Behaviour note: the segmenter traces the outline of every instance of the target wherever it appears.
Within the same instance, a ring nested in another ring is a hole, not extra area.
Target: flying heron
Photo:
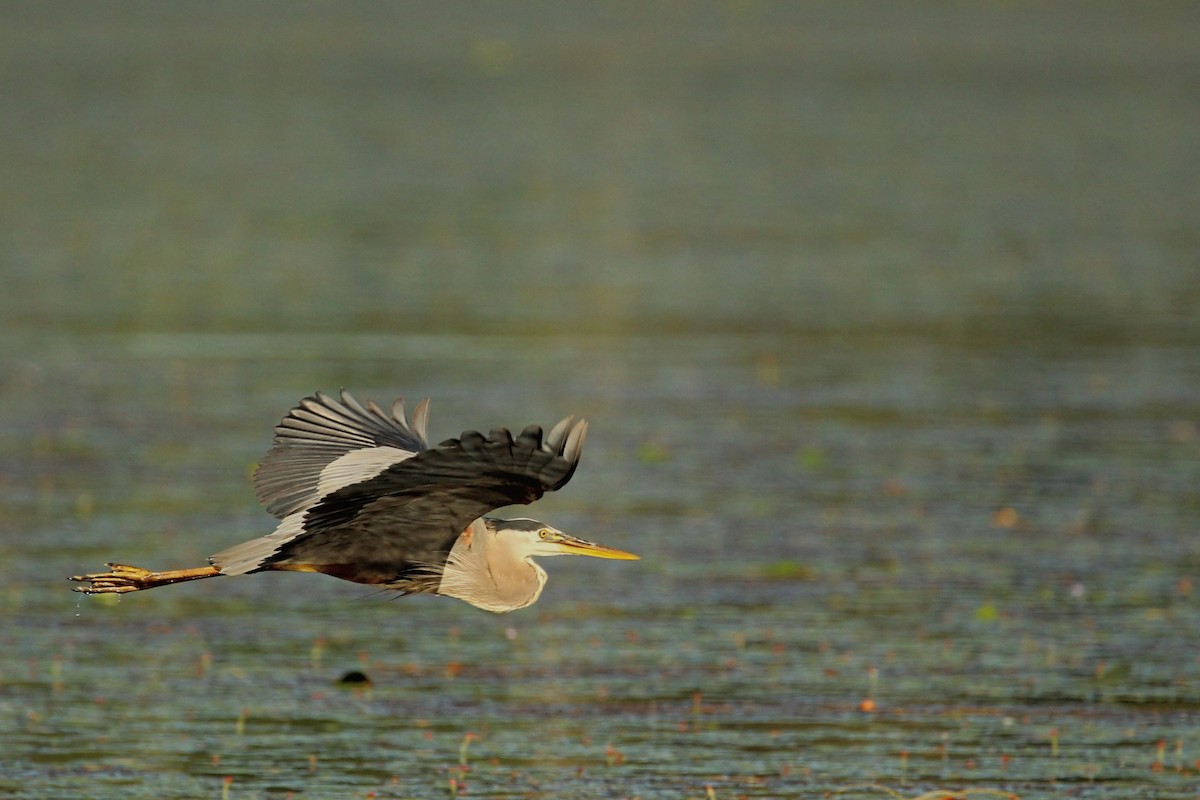
[[[276,570],[315,572],[407,593],[433,593],[457,598],[497,614],[526,607],[538,600],[548,577],[533,557],[571,554],[613,559],[638,559],[634,554],[579,539],[536,520],[485,518],[485,513],[510,504],[528,504],[568,483],[578,465],[587,429],[587,421],[566,417],[544,435],[541,427],[532,424],[514,438],[506,428],[493,429],[487,436],[472,430],[432,447],[427,440],[428,399],[416,406],[410,423],[401,397],[388,414],[372,401],[364,407],[344,389],[338,399],[320,392],[301,401],[275,429],[274,442],[253,476],[257,497],[279,522],[273,533],[223,550],[210,557],[208,566],[160,572],[109,562],[110,572],[70,577],[87,585],[75,589],[86,594],[127,593],[192,580]]]

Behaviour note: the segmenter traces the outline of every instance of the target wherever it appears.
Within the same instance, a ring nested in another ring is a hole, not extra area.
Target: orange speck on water
[[[859,710],[865,712],[875,712],[877,709],[877,703],[871,698],[866,698],[859,703]]]
[[[992,521],[994,526],[1007,529],[1015,527],[1020,519],[1019,513],[1014,509],[1010,507],[1004,507],[999,509],[993,514]]]

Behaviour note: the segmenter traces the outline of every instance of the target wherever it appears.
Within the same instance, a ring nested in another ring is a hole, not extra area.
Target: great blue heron
[[[505,505],[529,503],[567,484],[577,467],[587,431],[587,421],[566,417],[544,435],[539,425],[528,426],[514,439],[506,428],[493,429],[487,437],[471,430],[431,448],[427,441],[428,399],[416,407],[410,425],[401,397],[387,414],[372,401],[364,407],[343,389],[339,400],[322,393],[303,399],[275,429],[274,443],[253,477],[257,497],[280,522],[274,532],[212,555],[209,566],[157,572],[109,562],[110,572],[75,576],[70,580],[88,583],[75,591],[92,594],[132,592],[185,581],[274,570],[315,572],[407,593],[432,593],[454,597],[494,613],[527,607],[538,599],[548,577],[533,557],[572,554],[614,559],[638,559],[634,554],[579,539],[533,519],[492,519],[481,515]]]

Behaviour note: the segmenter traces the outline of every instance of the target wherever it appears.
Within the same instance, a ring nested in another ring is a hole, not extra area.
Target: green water
[[[163,798],[707,798],[878,797],[978,787],[1037,797],[1194,797],[1199,787],[1200,613],[1200,148],[1200,16],[1192,4],[1053,4],[423,4],[5,5],[0,11],[0,211],[0,797]],[[433,397],[431,436],[585,415],[592,424],[585,458],[571,485],[526,511],[584,537],[642,554],[642,562],[548,559],[549,586],[534,608],[498,617],[441,597],[393,600],[322,576],[283,574],[203,581],[109,601],[72,594],[64,577],[116,560],[160,568],[200,565],[209,554],[271,529],[246,480],[276,421],[304,394],[346,386],[362,398]],[[367,688],[338,684],[355,669],[371,677]]]

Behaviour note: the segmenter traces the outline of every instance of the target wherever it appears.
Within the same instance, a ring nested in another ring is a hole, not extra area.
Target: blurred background
[[[0,797],[720,797],[808,797],[877,782],[908,795],[976,786],[1033,796],[1193,797],[1198,778],[1200,467],[1200,9],[1192,2],[730,2],[0,4],[0,611]],[[273,528],[247,481],[279,418],[303,395],[346,387],[362,398],[433,397],[431,437],[585,415],[593,427],[574,482],[528,512],[576,534],[643,554],[641,563],[556,559],[537,607],[498,618],[445,599],[365,597],[362,588],[314,576],[272,575],[204,582],[108,601],[73,596],[63,578],[115,560],[162,568],[200,565],[209,554]],[[373,682],[343,691],[337,678],[356,669]]]

